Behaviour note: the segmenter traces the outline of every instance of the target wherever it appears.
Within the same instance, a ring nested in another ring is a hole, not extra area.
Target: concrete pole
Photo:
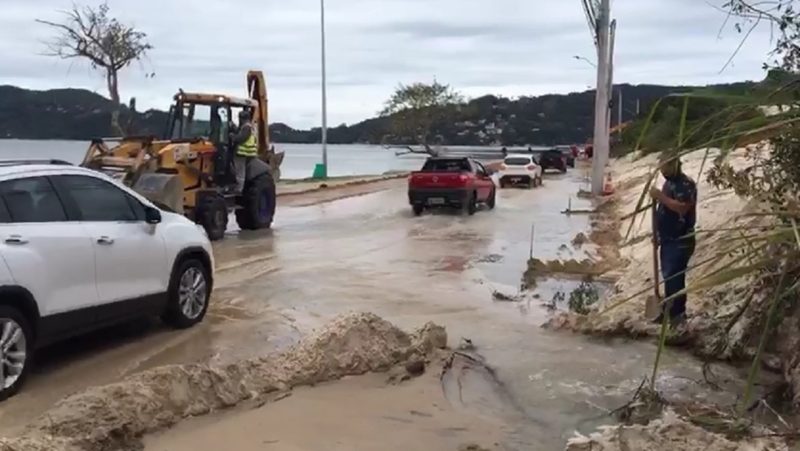
[[[612,103],[613,105],[614,67],[614,54],[615,42],[616,20],[610,22],[609,40],[608,73],[608,83],[609,109],[607,116],[608,130],[610,131],[612,124],[613,110]]]
[[[326,50],[325,27],[325,7],[324,0],[320,0],[321,12],[321,77],[322,113],[322,128],[321,132],[322,154],[322,164],[324,168],[324,178],[327,178],[328,170],[327,145],[327,94],[326,71]]]
[[[618,126],[622,124],[623,122],[623,92],[622,87],[620,87],[618,93]],[[621,129],[619,133],[621,134]]]
[[[604,168],[608,157],[609,149],[608,121],[609,105],[609,52],[610,30],[610,0],[601,0],[597,18],[597,46],[598,54],[597,87],[596,91],[592,179],[592,194],[601,195],[603,186]]]
[[[640,109],[640,100],[638,97],[636,100],[636,113],[637,119],[641,112]]]

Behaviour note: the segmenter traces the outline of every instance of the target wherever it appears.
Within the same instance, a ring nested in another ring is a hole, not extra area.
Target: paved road
[[[588,420],[602,413],[586,403],[616,407],[634,390],[650,365],[652,346],[643,342],[614,346],[540,329],[548,312],[533,298],[521,303],[493,302],[492,291],[516,294],[528,256],[531,225],[535,225],[535,254],[547,258],[581,258],[590,246],[578,251],[569,244],[576,233],[589,229],[588,217],[560,214],[579,187],[576,174],[546,176],[544,187],[533,190],[501,190],[496,209],[470,217],[447,213],[434,213],[415,218],[407,204],[404,180],[382,182],[377,192],[330,202],[299,202],[308,206],[280,208],[273,231],[261,233],[231,233],[216,247],[218,282],[207,321],[193,330],[176,332],[148,323],[93,334],[47,350],[23,392],[0,406],[0,434],[12,432],[64,396],[92,385],[112,382],[137,371],[165,364],[202,361],[225,362],[269,353],[292,344],[302,333],[345,311],[372,311],[399,325],[410,328],[431,320],[446,326],[453,346],[463,337],[469,337],[498,373],[525,419],[518,439],[559,446],[576,427],[590,427],[601,420]],[[553,280],[540,284],[537,294],[548,300],[556,290],[570,290],[576,282]],[[666,365],[683,368],[694,376],[695,366],[687,357],[671,356]],[[461,407],[480,411],[488,406],[478,396]],[[573,208],[587,208],[586,201],[572,199]]]

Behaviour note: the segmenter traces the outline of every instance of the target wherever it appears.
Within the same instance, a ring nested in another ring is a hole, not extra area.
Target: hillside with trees
[[[763,111],[765,107],[777,105],[792,105],[800,95],[798,84],[800,77],[784,70],[772,69],[762,82],[713,86],[695,89],[679,94],[669,95],[659,100],[644,114],[627,124],[620,134],[612,136],[613,143],[612,152],[619,156],[638,148],[647,154],[682,147],[727,147],[737,144],[742,145],[753,140],[758,141],[760,136],[750,137],[740,136],[744,131],[766,126],[769,122]],[[683,141],[678,145],[677,139],[681,134]]]
[[[455,145],[545,145],[586,142],[592,135],[594,90],[579,93],[557,94],[512,99],[490,95],[469,100],[447,108],[442,114],[430,115],[431,123],[427,143]],[[113,102],[97,93],[75,89],[60,89],[45,91],[32,91],[9,86],[0,86],[0,138],[35,139],[64,139],[85,140],[100,136],[114,136],[111,120],[115,107]],[[343,124],[329,129],[328,138],[330,143],[341,144],[357,143],[378,144],[419,144],[418,137],[395,126],[399,113],[381,115],[352,125]],[[623,92],[623,122],[635,119],[638,99],[642,116],[659,99],[668,94],[692,91],[700,88],[683,86],[629,85],[615,85],[615,92]],[[166,125],[167,113],[153,110],[140,113],[122,105],[119,121],[129,134],[161,136]],[[274,141],[288,143],[320,143],[321,129],[300,130],[276,122],[269,127]],[[746,90],[757,84],[748,82],[712,87],[727,90]],[[614,123],[617,117],[615,108]]]
[[[87,140],[97,137],[115,136],[112,119],[116,106],[111,100],[90,91],[77,89],[59,89],[44,91],[32,91],[10,86],[0,86],[0,138]],[[160,111],[150,111],[138,113],[126,107],[121,107],[119,122],[134,134],[145,135],[161,135],[166,126],[167,114]]]

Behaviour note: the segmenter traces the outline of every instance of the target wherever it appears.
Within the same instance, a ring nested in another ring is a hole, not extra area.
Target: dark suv
[[[566,163],[569,168],[575,168],[575,159],[577,155],[577,149],[573,150],[573,146],[569,146],[563,145],[565,146],[558,146],[555,148],[562,152],[562,153],[566,158]]]
[[[555,169],[563,173],[567,173],[567,158],[561,150],[555,148],[543,152],[539,157],[539,162],[543,172],[549,169]]]

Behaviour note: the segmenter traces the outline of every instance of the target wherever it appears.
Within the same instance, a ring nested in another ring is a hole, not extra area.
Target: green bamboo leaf
[[[648,284],[647,287],[627,297],[613,303],[604,309],[599,311],[599,314],[604,314],[613,310],[627,303],[652,290],[653,288],[653,284]],[[725,256],[727,256],[728,252],[719,252],[699,262],[691,265],[683,272],[693,271],[716,261]]]
[[[683,148],[684,142],[684,137],[686,126],[686,122],[690,97],[686,96],[684,99],[682,112],[679,127],[678,139],[677,144],[677,149]]]
[[[782,260],[782,256],[776,256],[757,261],[757,262],[746,266],[727,268],[719,271],[715,271],[711,274],[695,281],[687,290],[692,291],[696,291],[711,288],[718,287],[732,281],[754,273],[769,266],[778,264]]]
[[[739,410],[740,416],[744,414],[750,403],[755,382],[761,363],[761,356],[765,348],[768,336],[777,315],[779,302],[786,293],[782,290],[787,272],[788,265],[783,265],[783,270],[780,277],[777,288],[770,304],[766,323],[763,328],[759,341],[758,347],[750,368],[744,393]]]
[[[638,152],[641,148],[641,145],[652,123],[656,112],[660,106],[664,98],[661,99],[657,100],[651,109],[645,122],[642,130],[635,144],[634,151]],[[641,211],[647,194],[651,186],[657,175],[657,171],[653,171],[650,175],[638,200],[635,209],[637,211]],[[635,219],[635,214],[632,220],[625,235],[626,241],[629,237],[633,228],[633,224]]]

